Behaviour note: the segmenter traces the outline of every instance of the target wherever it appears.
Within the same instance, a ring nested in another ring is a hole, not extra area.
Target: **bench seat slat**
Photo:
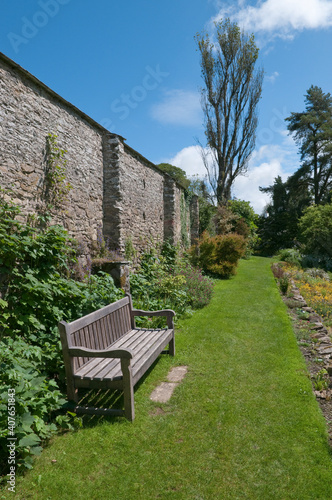
[[[103,371],[106,366],[107,370],[114,365],[120,365],[120,361],[117,359],[91,358],[82,368],[76,371],[75,376],[83,377],[92,379],[97,378],[97,375]],[[143,331],[137,330],[133,330],[122,337],[112,344],[112,348],[120,349],[121,348],[135,347],[138,344],[140,336]],[[98,377],[100,379],[104,378],[100,374]]]
[[[160,331],[142,330],[133,330],[113,344],[112,348],[130,348],[134,349],[134,356],[132,360],[132,365],[133,377],[138,379],[136,374],[141,372],[145,364],[151,363],[151,354],[156,353],[155,360],[168,343],[173,331],[165,329]],[[91,358],[89,362],[78,370],[73,377],[77,378],[95,380],[101,380],[105,379],[114,380],[122,377],[121,367],[119,359],[113,359]]]
[[[172,338],[173,334],[172,331],[168,331],[169,333],[164,338],[164,342],[159,344],[158,349],[148,351],[145,356],[140,359],[135,366],[133,376],[133,384],[135,385],[152,364],[158,357]]]
[[[138,343],[136,348],[131,342],[130,346],[134,352],[134,356],[131,363],[133,375],[134,378],[147,359],[151,359],[151,354],[157,352],[155,360],[168,342],[168,337],[167,330],[163,330],[159,332],[151,331],[140,332],[141,334],[138,338]],[[110,369],[107,373],[99,374],[100,377],[113,379],[121,378],[122,374],[119,361],[117,366]],[[126,342],[124,347],[129,347]],[[144,335],[144,341],[141,340]]]
[[[118,359],[96,358],[91,358],[86,364],[76,371],[75,376],[83,377],[92,379],[96,377],[105,367],[105,366],[110,367],[113,365],[116,365],[120,363]],[[124,336],[120,338],[117,342],[111,344],[113,348],[119,349],[123,348],[132,347],[136,337],[133,337],[138,330],[133,330]],[[131,342],[125,343],[125,337],[130,336]]]

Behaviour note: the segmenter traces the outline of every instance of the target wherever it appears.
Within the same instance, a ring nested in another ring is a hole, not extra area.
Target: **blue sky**
[[[198,54],[194,34],[206,29],[213,37],[213,22],[223,17],[230,17],[249,33],[254,33],[260,50],[259,64],[266,70],[262,98],[259,105],[259,122],[256,145],[247,176],[238,178],[234,187],[233,195],[251,202],[257,213],[262,212],[268,196],[259,192],[258,187],[270,185],[278,174],[285,178],[299,167],[298,149],[287,133],[284,118],[294,111],[304,111],[304,95],[312,84],[321,87],[324,92],[332,92],[332,71],[331,58],[332,36],[332,0],[263,0],[258,2],[205,0],[149,0],[118,2],[106,0],[2,0],[0,8],[0,50],[62,96],[110,130],[125,137],[129,145],[155,163],[170,162],[184,169],[188,175],[205,174],[196,146],[196,138],[204,142],[203,118],[200,106],[199,88],[202,84]]]

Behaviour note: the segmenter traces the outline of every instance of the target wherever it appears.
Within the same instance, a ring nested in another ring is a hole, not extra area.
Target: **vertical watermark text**
[[[15,493],[16,479],[16,441],[17,439],[15,435],[16,419],[15,394],[15,389],[8,388],[8,433],[7,438],[8,460],[9,471],[7,480],[8,490]]]

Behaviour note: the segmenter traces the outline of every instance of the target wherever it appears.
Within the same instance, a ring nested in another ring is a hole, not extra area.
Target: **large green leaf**
[[[40,439],[35,433],[32,433],[25,436],[21,439],[20,440],[18,444],[19,447],[32,447],[40,443],[41,440]]]

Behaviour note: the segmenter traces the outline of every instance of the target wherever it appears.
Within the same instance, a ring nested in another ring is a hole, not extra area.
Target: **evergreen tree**
[[[300,147],[302,165],[297,174],[298,183],[306,184],[310,189],[315,204],[325,203],[328,201],[332,187],[332,98],[330,93],[324,94],[322,89],[316,86],[311,86],[305,97],[306,105],[306,111],[298,113],[293,112],[290,117],[285,120],[289,122],[288,129],[293,134],[296,142]]]
[[[180,168],[167,163],[162,163],[157,165],[158,168],[165,172],[169,175],[177,182],[187,189],[188,188],[190,184],[190,180],[186,177],[186,172]]]
[[[287,248],[292,247],[297,240],[298,234],[298,222],[304,211],[310,204],[311,199],[306,182],[299,181],[299,171],[288,178],[286,182],[283,182],[280,176],[276,178],[273,185],[266,188],[260,188],[260,191],[271,194],[271,202],[266,208],[265,214],[260,219],[258,225],[259,229],[260,245],[260,251],[264,254],[271,255],[283,248]]]

